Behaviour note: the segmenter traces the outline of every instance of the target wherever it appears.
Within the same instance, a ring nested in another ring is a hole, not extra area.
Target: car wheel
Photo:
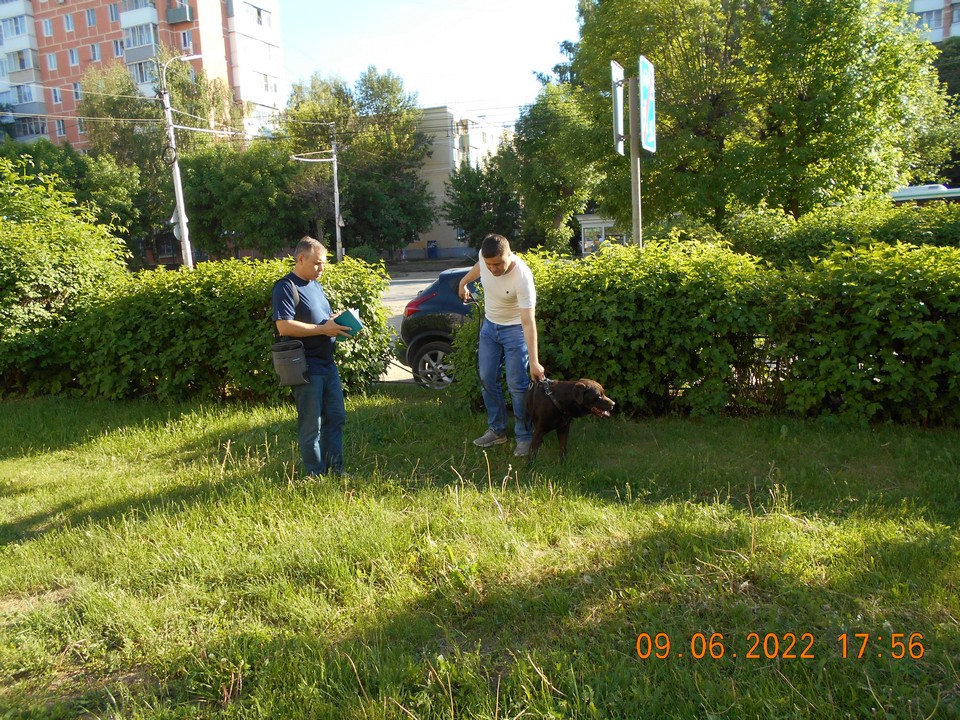
[[[450,343],[442,341],[434,341],[425,344],[418,349],[411,364],[414,374],[415,380],[426,388],[438,390],[446,388],[453,381],[453,369],[448,357],[453,349]]]

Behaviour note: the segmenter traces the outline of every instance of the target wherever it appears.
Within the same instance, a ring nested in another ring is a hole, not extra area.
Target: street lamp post
[[[342,220],[340,212],[340,200],[338,180],[338,174],[336,128],[335,123],[321,123],[332,127],[332,150],[291,155],[291,159],[300,162],[332,162],[334,199],[335,251],[336,262],[343,261],[343,251],[341,239],[341,232]],[[325,155],[329,153],[331,157],[317,158],[311,157],[317,155]]]
[[[335,210],[335,233],[336,245],[335,250],[337,262],[343,261],[343,254],[341,238],[341,221],[339,198],[337,153],[336,130],[335,125],[333,130],[332,153],[332,165],[334,196]]]
[[[177,153],[174,123],[172,117],[172,111],[166,79],[167,66],[174,61],[186,61],[199,59],[201,55],[174,56],[159,66],[160,75],[161,96],[171,158],[163,158],[172,166],[176,208],[175,217],[179,231],[179,237],[184,266],[191,270],[194,266],[188,228],[188,220],[185,208],[182,185]]]

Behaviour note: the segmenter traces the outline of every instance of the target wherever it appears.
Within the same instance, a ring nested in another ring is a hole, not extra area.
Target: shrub
[[[24,390],[38,377],[44,387],[56,386],[56,378],[45,377],[49,364],[48,332],[71,320],[125,277],[124,243],[96,224],[90,208],[75,205],[72,196],[59,188],[55,177],[35,177],[26,173],[26,163],[0,158],[0,378],[6,391]]]
[[[756,386],[758,344],[769,329],[765,299],[769,273],[747,256],[739,255],[718,244],[689,242],[680,244],[651,244],[644,248],[611,246],[581,261],[566,261],[550,256],[525,255],[536,279],[538,296],[537,313],[540,341],[540,356],[549,376],[555,379],[593,378],[602,384],[623,409],[637,413],[689,412],[698,415],[717,413],[729,407],[753,405]],[[471,322],[460,329],[453,358],[461,392],[475,401],[480,389],[475,380],[476,326]]]
[[[230,260],[198,264],[194,271],[140,271],[48,339],[52,355],[58,384],[85,395],[108,398],[154,397],[168,401],[194,397],[285,398],[289,391],[278,387],[268,354],[274,335],[270,319],[272,284],[291,268],[289,261]],[[338,343],[337,356],[345,390],[360,391],[383,373],[389,356],[389,330],[379,297],[387,281],[383,266],[372,267],[354,259],[327,268],[322,280],[334,308],[357,307],[366,329],[353,340]],[[34,392],[45,389],[39,377],[33,385]]]
[[[812,258],[823,257],[838,248],[865,247],[877,242],[960,247],[960,204],[939,202],[922,205],[908,204],[897,205],[887,198],[873,197],[815,211],[805,215],[797,221],[782,211],[763,207],[745,210],[732,216],[724,228],[724,235],[735,251],[756,255],[781,268],[796,262],[809,268]]]
[[[355,259],[361,260],[370,264],[375,264],[381,261],[377,252],[371,247],[367,245],[362,245],[348,250],[349,256]]]
[[[956,424],[960,419],[960,249],[878,244],[872,247],[839,250],[814,263],[810,271],[795,270],[785,275],[782,299],[775,312],[775,345],[788,370],[783,387],[787,409],[806,415],[834,413],[864,421],[891,420]]]
[[[24,160],[16,163],[0,157],[0,341],[9,339],[21,333],[57,324],[72,316],[77,309],[92,301],[99,290],[122,278],[125,273],[123,242],[95,223],[94,217],[89,209],[75,205],[69,193],[58,189],[55,178],[38,178],[26,174]]]

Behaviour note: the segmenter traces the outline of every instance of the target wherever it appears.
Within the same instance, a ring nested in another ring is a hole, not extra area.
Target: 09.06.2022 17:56
[[[716,632],[696,632],[680,640],[679,644],[672,641],[670,634],[663,632],[640,632],[636,640],[636,655],[642,660],[658,660],[691,658],[695,660],[733,658],[743,658],[749,660],[812,660],[826,648],[843,659],[863,659],[873,655],[894,660],[919,660],[926,652],[923,634],[919,632],[879,634],[845,632],[829,640],[818,640],[812,632],[781,632],[747,632],[744,638],[729,636]]]

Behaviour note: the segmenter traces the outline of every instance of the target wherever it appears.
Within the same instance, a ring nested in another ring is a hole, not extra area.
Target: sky
[[[278,0],[287,84],[308,79],[315,71],[324,77],[338,76],[352,86],[370,64],[382,74],[389,70],[401,79],[407,93],[416,93],[421,107],[449,105],[458,115],[507,126],[516,120],[520,106],[531,104],[540,88],[534,72],[550,73],[553,66],[564,59],[558,47],[563,40],[578,40],[577,0]]]

